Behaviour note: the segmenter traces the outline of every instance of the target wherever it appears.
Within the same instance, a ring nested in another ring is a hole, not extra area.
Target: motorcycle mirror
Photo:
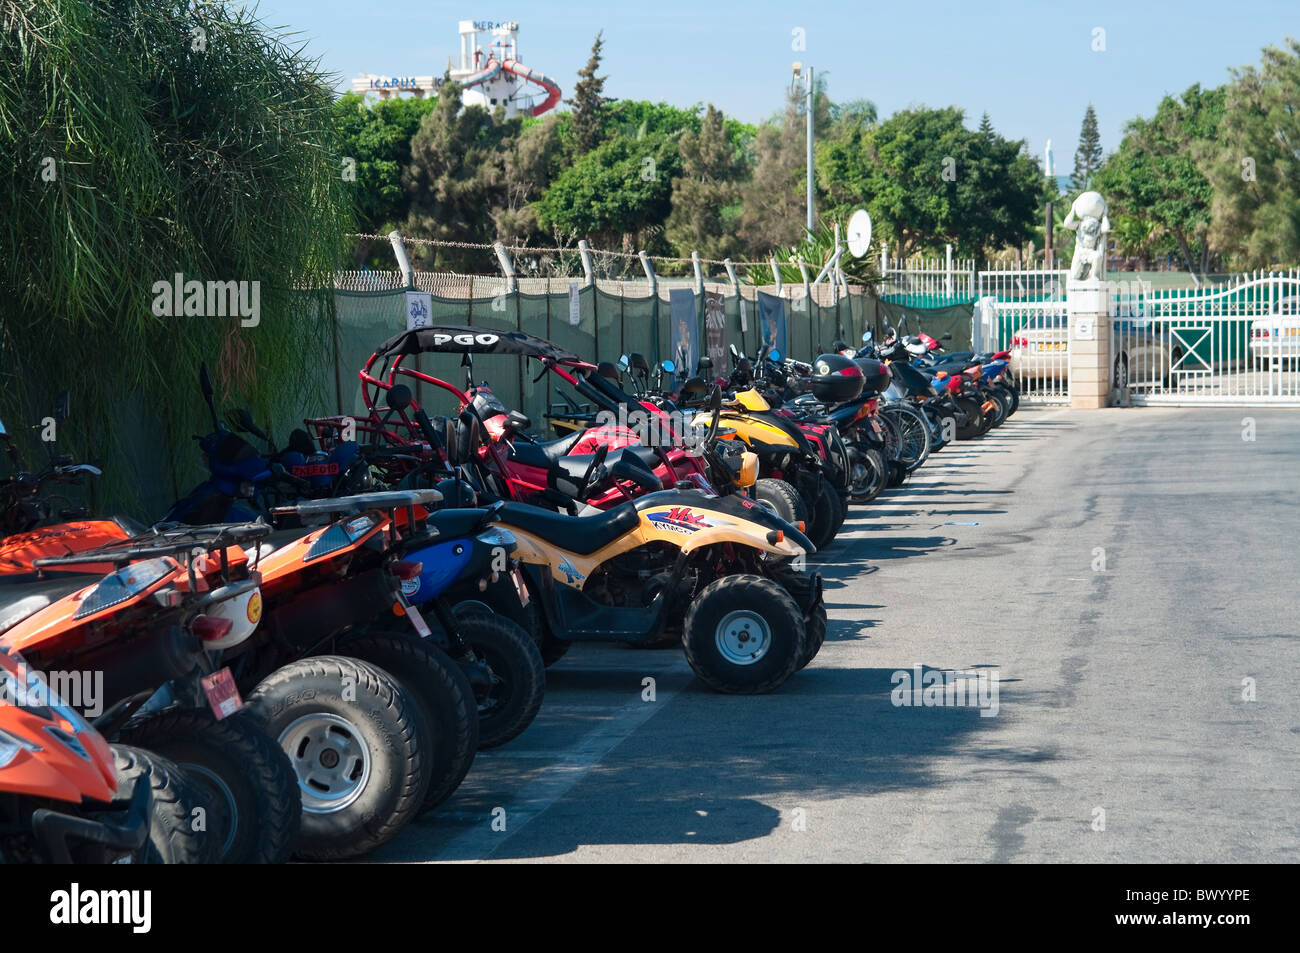
[[[870,342],[873,338],[872,332],[868,330],[863,333],[861,340],[865,343]]]
[[[628,371],[630,367],[629,360],[629,356],[626,354],[622,354],[618,361],[619,368],[624,371]]]
[[[401,412],[411,405],[412,397],[410,388],[403,384],[393,385],[387,392],[386,403],[389,409],[396,411]]]
[[[646,358],[640,353],[634,352],[630,355],[629,362],[629,366],[633,369],[648,373],[650,369]]]
[[[713,369],[713,361],[707,356],[701,356],[697,364],[697,371],[702,374]]]
[[[675,363],[670,360],[666,360],[662,362],[662,369],[670,374],[676,371]]]
[[[69,412],[69,402],[70,398],[69,391],[63,390],[56,396],[54,415],[56,422],[63,422],[67,420]]]
[[[7,431],[4,425],[2,420],[0,420],[0,436],[6,437],[8,436]]]
[[[768,354],[767,356],[770,361],[777,363],[781,362],[782,358],[781,352],[777,349],[773,348]]]
[[[734,343],[730,343],[729,346],[730,352],[733,358],[738,359],[741,355]]]
[[[200,366],[200,381],[201,391],[205,401],[208,405],[213,424],[214,432],[223,429],[218,421],[214,398],[214,389],[205,363]]]
[[[619,380],[619,372],[617,367],[613,363],[603,361],[598,363],[597,368],[597,374],[602,377],[618,382]]]

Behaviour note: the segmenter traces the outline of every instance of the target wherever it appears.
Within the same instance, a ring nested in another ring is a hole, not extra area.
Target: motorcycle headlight
[[[335,523],[325,529],[311,545],[304,557],[304,561],[309,561],[349,547],[373,528],[376,523],[375,516],[365,515],[340,523]]]
[[[170,559],[161,557],[134,563],[105,577],[84,596],[74,614],[74,619],[80,619],[126,601],[146,590],[176,569],[178,565]]]

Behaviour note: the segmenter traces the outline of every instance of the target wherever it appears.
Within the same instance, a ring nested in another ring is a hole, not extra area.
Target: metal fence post
[[[517,291],[517,280],[512,261],[503,243],[498,241],[492,245],[503,273],[507,280],[507,291],[512,293]]]
[[[646,252],[640,250],[638,254],[649,283],[650,292],[652,300],[652,323],[653,327],[656,362],[661,359],[659,340],[659,300],[657,292],[657,280],[652,263]]]
[[[404,287],[410,289],[414,289],[413,272],[404,244],[403,239],[399,231],[394,229],[388,235],[391,244],[401,273]]]
[[[594,286],[595,280],[593,263],[589,245],[585,239],[581,239],[578,244],[581,262],[584,273],[584,283]]]

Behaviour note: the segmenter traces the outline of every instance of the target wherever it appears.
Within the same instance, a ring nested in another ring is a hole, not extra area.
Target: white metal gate
[[[999,268],[979,272],[979,287],[973,335],[977,351],[1011,351],[1011,371],[1017,382],[1022,399],[1030,402],[1057,403],[1068,401],[1069,334],[1065,294],[1067,271],[1053,269]]]
[[[1300,271],[1282,273],[1253,273],[1224,284],[1196,289],[1125,288],[1122,282],[1111,282],[1113,378],[1117,386],[1126,386],[1133,404],[1275,404],[1300,406]]]

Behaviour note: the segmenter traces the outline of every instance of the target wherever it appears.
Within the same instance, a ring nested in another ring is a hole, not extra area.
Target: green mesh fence
[[[639,352],[653,364],[670,353],[670,332],[668,294],[619,294],[589,286],[577,288],[577,320],[574,324],[567,282],[552,281],[550,294],[515,293],[463,298],[432,296],[432,320],[436,323],[527,331],[591,360],[617,361],[620,355]],[[355,414],[364,410],[357,374],[380,343],[405,328],[405,291],[365,292],[336,291],[336,355],[323,356],[321,374],[327,377],[338,407],[320,408]],[[534,382],[539,366],[510,356],[476,355],[472,369],[463,367],[458,356],[423,354],[414,365],[424,373],[463,388],[470,373],[475,382],[488,381],[506,406],[523,410],[540,432],[546,427],[546,415],[563,402],[555,390],[559,380],[550,374]],[[852,344],[865,329],[879,330],[875,300],[864,295],[837,296],[833,304],[802,299],[802,288],[782,291],[786,306],[789,357],[808,361],[839,337]],[[725,341],[752,356],[760,342],[756,289],[747,287],[724,297],[726,320]],[[450,393],[430,385],[419,385],[415,397],[433,414],[453,412]],[[703,295],[695,295],[701,342],[705,340]]]

